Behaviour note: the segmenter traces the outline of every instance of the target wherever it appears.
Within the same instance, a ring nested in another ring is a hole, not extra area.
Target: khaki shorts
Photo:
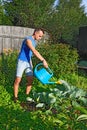
[[[22,76],[25,71],[26,76],[33,76],[33,69],[32,64],[21,60],[18,60],[17,66],[16,75],[18,77],[22,77]]]

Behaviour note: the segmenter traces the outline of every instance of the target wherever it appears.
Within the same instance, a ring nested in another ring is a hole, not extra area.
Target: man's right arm
[[[36,57],[42,62],[43,62],[43,64],[47,69],[48,67],[48,65],[46,61],[43,57],[33,46],[31,40],[27,40],[26,43],[27,45],[31,50]]]

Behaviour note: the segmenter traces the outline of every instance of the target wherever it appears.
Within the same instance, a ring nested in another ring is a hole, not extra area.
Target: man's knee
[[[16,78],[14,83],[17,84],[19,84],[21,82],[21,78]]]

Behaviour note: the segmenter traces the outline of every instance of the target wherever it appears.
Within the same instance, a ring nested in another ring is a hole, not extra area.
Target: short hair
[[[42,28],[36,28],[33,33],[34,36],[35,32],[42,31],[44,35],[44,29]]]

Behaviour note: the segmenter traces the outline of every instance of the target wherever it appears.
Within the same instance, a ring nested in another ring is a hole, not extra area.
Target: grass
[[[3,56],[3,63],[0,59],[0,71],[1,69],[0,76],[0,130],[86,130],[87,128],[87,120],[81,121],[77,121],[77,119],[80,115],[84,113],[84,111],[86,112],[87,111],[83,109],[83,111],[82,111],[77,107],[73,107],[72,104],[71,100],[68,99],[70,98],[59,98],[58,96],[58,102],[56,107],[58,111],[58,113],[54,114],[51,111],[47,110],[28,111],[28,110],[22,108],[20,104],[22,101],[25,102],[25,98],[26,98],[25,94],[26,84],[25,76],[24,76],[20,85],[19,92],[19,102],[15,104],[13,101],[13,84],[15,76],[16,59],[16,55],[12,54],[12,57],[9,57],[11,56],[4,58]],[[60,78],[77,87],[87,90],[87,75],[83,73],[73,73],[75,74],[71,74],[67,75],[67,74],[61,76]],[[49,92],[50,88],[53,88],[57,85],[43,85],[36,79],[35,78],[32,90],[30,94],[31,98],[33,95],[32,96],[33,91],[38,92],[36,93],[41,92],[46,91],[44,92]]]

